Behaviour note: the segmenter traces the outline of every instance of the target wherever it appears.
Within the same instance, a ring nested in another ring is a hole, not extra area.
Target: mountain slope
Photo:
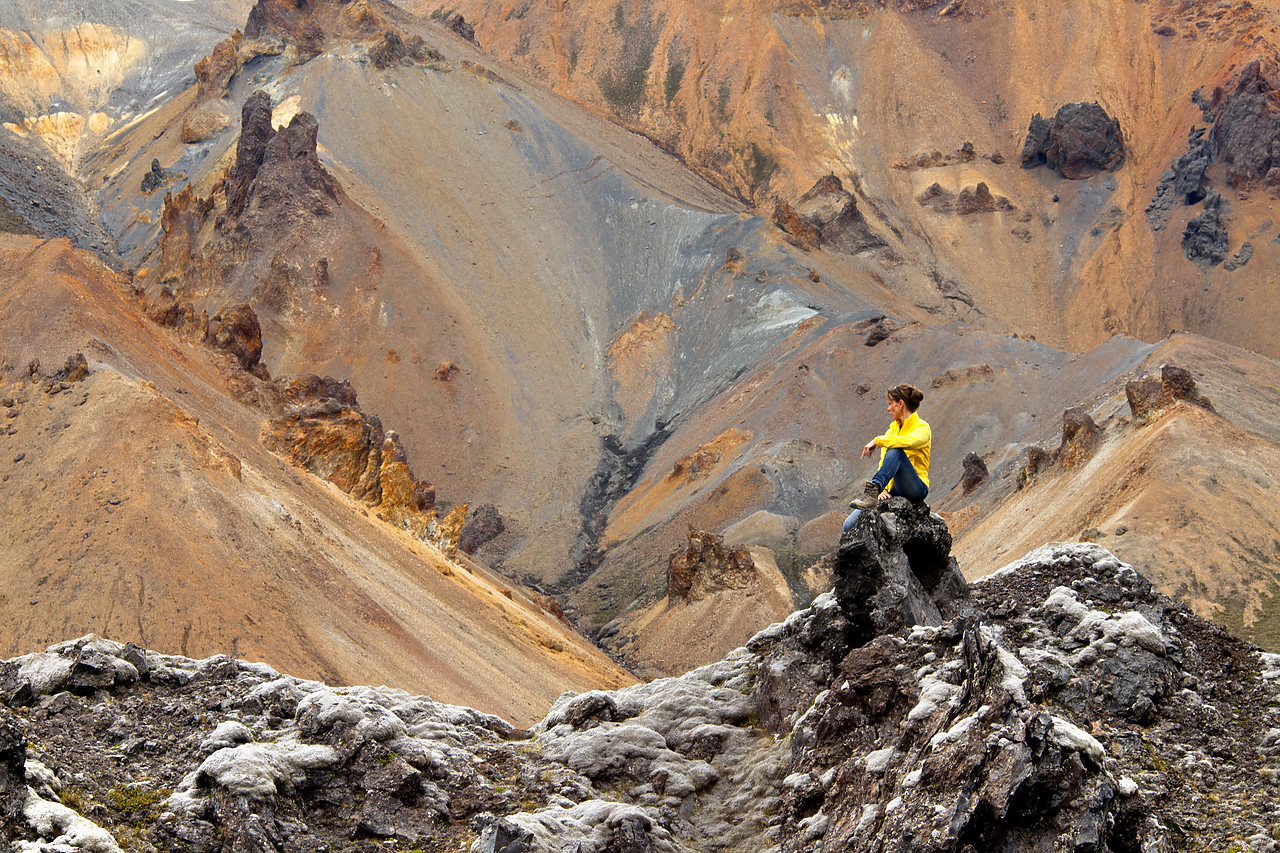
[[[255,380],[230,361],[153,327],[129,300],[126,282],[66,244],[30,238],[2,238],[0,260],[7,281],[0,315],[5,413],[3,496],[5,504],[23,511],[6,514],[3,524],[4,645],[12,654],[38,648],[59,637],[91,631],[205,656],[228,651],[286,665],[303,674],[338,682],[374,679],[474,704],[526,723],[568,685],[624,684],[629,677],[526,594],[463,556],[450,561],[439,550],[372,516],[358,501],[268,452],[258,438],[268,413],[238,400]],[[74,384],[52,379],[55,363],[84,351],[90,373]],[[28,377],[32,358],[49,367]]]
[[[1069,5],[1032,0],[996,4],[936,2],[697,4],[659,0],[627,5],[593,1],[575,9],[474,0],[445,3],[420,1],[410,7],[434,13],[457,8],[475,25],[478,42],[566,95],[644,133],[717,184],[768,213],[779,199],[791,201],[829,171],[851,183],[884,229],[902,238],[908,266],[894,291],[924,307],[986,328],[1016,331],[1071,350],[1089,349],[1117,332],[1155,341],[1175,327],[1274,355],[1275,289],[1266,272],[1275,265],[1274,189],[1264,182],[1270,157],[1244,139],[1271,140],[1276,112],[1278,10],[1270,3],[1218,9],[1198,4],[1099,2]],[[1019,158],[1034,114],[1051,119],[1064,104],[1096,101],[1120,123],[1125,157],[1114,171],[1069,181],[1044,168],[1023,169]],[[1191,149],[1188,128],[1209,128],[1210,155],[1202,185],[1225,198],[1221,254],[1212,259],[1184,254],[1183,235],[1192,219],[1208,211],[1200,199],[1180,201],[1165,191],[1164,174]],[[952,196],[984,184],[1011,207],[960,215],[955,207],[926,203],[931,185]],[[1248,94],[1249,109],[1237,109],[1247,65],[1259,61],[1265,83]],[[919,295],[941,288],[966,295],[964,304]]]

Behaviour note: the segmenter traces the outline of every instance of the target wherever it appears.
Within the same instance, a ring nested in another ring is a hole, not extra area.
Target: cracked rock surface
[[[181,850],[186,851],[434,850],[623,851],[1070,851],[1275,850],[1280,821],[1280,657],[1262,653],[1154,591],[1139,573],[1097,545],[1047,545],[974,586],[956,616],[865,637],[830,592],[719,661],[686,674],[616,690],[563,695],[531,732],[516,730],[497,717],[386,688],[326,686],[221,655],[197,662],[89,636],[0,664],[0,794],[4,841],[19,851]]]

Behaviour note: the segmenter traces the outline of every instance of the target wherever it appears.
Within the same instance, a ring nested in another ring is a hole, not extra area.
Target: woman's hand
[[[883,490],[878,497],[878,501],[884,501],[890,499],[891,495],[887,490]]]
[[[876,446],[875,438],[873,439],[865,445],[862,451],[861,458],[869,458]]]

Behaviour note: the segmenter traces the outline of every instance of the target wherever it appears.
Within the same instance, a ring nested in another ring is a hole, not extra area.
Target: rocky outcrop
[[[242,131],[237,147],[236,160],[226,180],[226,210],[222,226],[244,214],[252,202],[273,216],[303,213],[322,216],[330,212],[330,203],[337,198],[337,185],[320,164],[316,150],[317,121],[309,112],[298,112],[288,125],[277,131],[272,127],[272,110],[270,97],[261,89],[247,99],[242,109]]]
[[[935,149],[931,151],[917,154],[907,159],[895,161],[892,165],[893,168],[908,171],[919,170],[972,162],[976,156],[975,148],[971,142],[965,141],[959,150],[945,154]]]
[[[498,537],[505,529],[505,522],[494,504],[485,503],[476,507],[467,519],[460,532],[458,542],[458,548],[467,554],[474,554],[477,549]]]
[[[956,195],[954,206],[955,212],[960,216],[1014,209],[1013,205],[1006,197],[993,195],[985,182],[979,182],[973,187],[965,187]]]
[[[354,3],[349,0],[257,0],[247,19],[244,34],[249,38],[277,37],[294,45],[301,59],[312,59],[328,40],[343,39],[371,40],[381,36],[390,28],[390,20],[398,14],[391,5],[380,0],[364,0]]]
[[[284,43],[278,38],[271,36],[246,39],[238,29],[228,38],[217,44],[211,52],[195,64],[194,68],[197,84],[196,103],[183,119],[181,137],[184,143],[194,143],[208,139],[220,132],[230,124],[230,113],[224,101],[230,94],[231,81],[249,61],[265,55],[275,55],[284,51]]]
[[[975,452],[969,451],[962,460],[963,472],[961,484],[964,495],[969,495],[984,483],[989,478],[989,472],[984,460]]]
[[[864,511],[851,530],[843,535],[835,562],[835,595],[851,627],[852,643],[858,646],[883,633],[892,633],[917,625],[936,625],[956,615],[969,590],[950,552],[952,541],[945,522],[925,505],[896,496],[881,504],[883,510]]]
[[[435,518],[435,486],[414,477],[399,438],[395,431],[384,431],[379,419],[361,412],[349,383],[312,376],[277,381],[282,397],[290,409],[283,416],[270,420],[260,435],[265,446],[299,466],[331,482],[356,499],[374,507],[381,518],[407,530],[425,541],[436,542],[450,556],[457,545],[467,506],[456,507],[445,520]]]
[[[887,243],[870,226],[858,209],[855,197],[845,190],[840,179],[831,173],[823,177],[792,206],[781,200],[777,201],[773,221],[798,245],[808,248],[821,247],[844,253],[851,254],[884,247]]]
[[[150,169],[141,181],[140,188],[144,194],[152,193],[166,184],[186,177],[185,173],[178,171],[170,171],[162,168],[158,160],[153,158]]]
[[[1226,94],[1216,90],[1209,106],[1216,118],[1211,136],[1217,159],[1224,167],[1227,184],[1238,190],[1258,183],[1274,167],[1280,167],[1280,96],[1273,72],[1269,74],[1258,59],[1242,68],[1233,90]]]
[[[1027,447],[1027,461],[1018,476],[1018,489],[1026,486],[1037,475],[1043,471],[1056,466],[1071,470],[1084,464],[1093,456],[1101,442],[1103,431],[1086,411],[1077,407],[1064,410],[1061,442],[1055,450],[1049,450],[1035,445]]]
[[[726,547],[721,536],[705,531],[689,530],[685,548],[674,551],[668,560],[667,593],[671,600],[697,601],[718,590],[744,588],[756,581],[755,563],[745,546]]]
[[[958,193],[954,193],[935,182],[925,189],[915,199],[919,205],[943,214],[955,214],[963,216],[991,212],[1015,210],[1014,205],[1004,195],[993,195],[988,185],[984,182],[979,182],[975,185],[963,187]]]
[[[321,166],[316,149],[318,128],[317,120],[309,112],[298,112],[288,124],[273,134],[268,142],[250,192],[253,201],[271,215],[291,215],[301,213],[323,216],[330,212],[330,205],[338,197],[338,185]]]
[[[1111,118],[1098,103],[1069,103],[1059,108],[1052,120],[1046,120],[1038,112],[1031,120],[1021,156],[1023,168],[1034,168],[1044,165],[1068,179],[1084,179],[1099,173],[1116,169],[1123,162],[1125,154],[1123,138],[1118,120]]]
[[[1211,98],[1204,98],[1198,90],[1192,95],[1211,129],[1192,127],[1189,133],[1186,153],[1175,159],[1158,184],[1155,196],[1145,212],[1154,231],[1163,228],[1173,207],[1204,202],[1204,210],[1187,224],[1182,244],[1188,259],[1216,264],[1227,258],[1228,248],[1224,204],[1219,193],[1210,187],[1209,166],[1221,163],[1220,176],[1235,190],[1244,191],[1260,185],[1273,189],[1280,186],[1280,162],[1275,153],[1280,147],[1280,90],[1275,82],[1275,71],[1256,59],[1243,67],[1230,90],[1215,88]],[[1252,253],[1251,245],[1229,261],[1232,271],[1245,264]]]
[[[257,374],[261,374],[260,378],[268,379],[260,362],[263,344],[261,328],[255,313],[248,304],[240,304],[224,310],[209,321],[206,343],[215,348],[229,352],[234,356],[242,369]]]
[[[456,11],[449,14],[445,22],[447,27],[453,32],[468,41],[477,44],[475,33],[474,26],[465,20],[464,16],[459,12]]]
[[[439,51],[427,44],[421,36],[415,35],[406,40],[394,31],[389,31],[384,34],[383,39],[370,49],[369,56],[375,67],[382,69],[395,65],[436,64],[444,62],[444,57]]]
[[[1225,202],[1217,191],[1210,189],[1205,196],[1202,212],[1189,220],[1183,234],[1181,245],[1184,253],[1189,260],[1203,262],[1211,266],[1222,262],[1227,256],[1229,249],[1229,239],[1228,230],[1223,220]]]
[[[48,844],[74,824],[81,850],[113,850],[124,837],[175,850],[419,849],[652,851],[777,850],[947,851],[1168,850],[1192,837],[1200,848],[1272,850],[1269,777],[1280,719],[1280,656],[1262,654],[1156,592],[1139,573],[1094,544],[1062,544],[1044,547],[974,585],[965,613],[935,626],[917,625],[862,641],[833,593],[756,635],[721,661],[686,674],[607,692],[565,693],[531,732],[518,732],[498,718],[383,687],[332,687],[219,655],[198,662],[89,636],[0,664],[0,794],[6,839]],[[58,802],[59,792],[91,805],[82,816]]]
[[[242,33],[237,30],[228,38],[216,45],[209,55],[196,62],[194,68],[197,84],[197,102],[228,97],[230,80],[239,70],[243,63],[239,55],[239,48],[243,38]]]
[[[1074,407],[1064,411],[1062,438],[1058,451],[1058,457],[1065,469],[1070,470],[1081,466],[1092,457],[1101,441],[1102,430],[1088,413],[1079,407]]]
[[[1205,128],[1193,127],[1188,136],[1188,151],[1173,161],[1169,170],[1162,174],[1155,196],[1145,211],[1149,222],[1154,230],[1162,229],[1171,209],[1178,205],[1194,205],[1205,198],[1208,184],[1207,171],[1214,158],[1210,143],[1205,137]]]
[[[1126,383],[1125,390],[1127,400],[1134,417],[1149,419],[1177,401],[1181,400],[1214,412],[1213,404],[1206,396],[1202,395],[1189,371],[1171,364],[1162,365],[1160,378],[1147,375]]]
[[[267,145],[275,132],[271,122],[272,109],[270,97],[265,91],[257,90],[243,103],[241,114],[241,132],[237,143],[236,158],[226,180],[226,215],[231,218],[238,217],[248,205],[250,189],[264,158]]]
[[[180,281],[198,255],[200,231],[212,208],[212,200],[197,197],[189,183],[175,195],[166,191],[161,212],[160,260],[158,274],[159,281],[165,285]]]

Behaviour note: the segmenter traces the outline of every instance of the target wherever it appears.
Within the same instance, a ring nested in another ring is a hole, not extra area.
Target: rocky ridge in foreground
[[[947,579],[955,563],[920,565],[921,531],[940,522],[892,503],[865,514],[836,555],[837,588],[719,661],[684,675],[612,691],[564,695],[532,732],[515,730],[499,718],[386,688],[328,686],[221,656],[195,662],[89,636],[0,664],[0,797],[4,840],[20,851],[116,850],[255,851],[349,850],[596,851],[771,850],[783,853],[830,850],[1276,850],[1280,824],[1280,656],[1263,654],[1155,592],[1136,570],[1094,544],[1047,545],[972,587],[968,600]],[[879,574],[874,606],[841,591],[865,588],[849,574]],[[900,627],[867,638],[866,627]]]

